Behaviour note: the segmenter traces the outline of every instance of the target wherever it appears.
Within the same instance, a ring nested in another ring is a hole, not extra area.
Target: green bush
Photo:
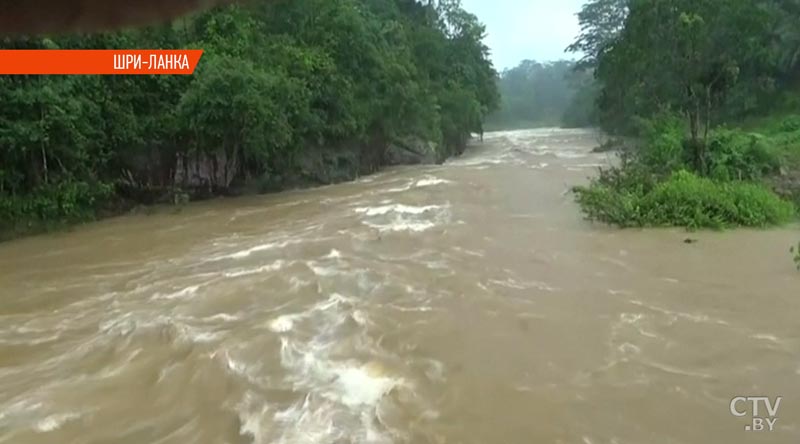
[[[96,211],[112,193],[112,187],[102,184],[92,184],[80,181],[68,181],[54,184],[41,185],[32,192],[23,196],[0,196],[0,221],[4,225],[13,225],[20,222],[32,221],[75,222],[93,219]]]
[[[651,139],[642,149],[641,158],[642,162],[653,171],[661,174],[665,174],[686,167],[684,143],[684,138],[682,134],[674,132],[665,132]]]
[[[638,160],[651,171],[658,174],[666,174],[686,167],[686,154],[685,141],[687,132],[683,120],[677,116],[669,113],[663,113],[652,119],[639,119],[639,126],[643,142],[638,154]]]
[[[588,187],[577,187],[573,189],[577,201],[581,207],[587,219],[609,223],[623,228],[642,225],[641,208],[641,202],[643,195],[636,190],[618,189],[596,183]]]
[[[794,132],[800,130],[800,115],[789,115],[782,119],[779,126],[779,130],[782,132]]]
[[[758,180],[765,176],[779,173],[781,166],[781,157],[772,140],[759,134],[742,132],[738,130],[718,129],[711,133],[708,143],[709,169],[712,178],[723,181],[738,180]]]
[[[790,220],[795,214],[795,206],[782,200],[769,190],[759,185],[741,182],[722,183],[699,177],[685,170],[680,170],[648,191],[642,184],[617,186],[598,180],[588,187],[575,188],[576,198],[587,218],[623,227],[638,226],[681,226],[689,228],[712,228],[717,229],[735,226],[762,227],[781,224]]]

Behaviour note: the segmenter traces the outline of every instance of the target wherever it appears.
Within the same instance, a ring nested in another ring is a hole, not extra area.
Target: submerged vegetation
[[[214,9],[166,25],[138,30],[81,36],[0,39],[2,49],[73,48],[203,48],[205,52],[194,76],[0,76],[0,232],[25,231],[48,225],[92,219],[103,211],[118,211],[122,205],[174,201],[173,194],[216,195],[254,184],[258,189],[271,190],[299,183],[322,183],[353,178],[383,165],[389,147],[397,140],[410,140],[435,150],[427,156],[437,161],[462,151],[470,132],[478,131],[484,118],[498,103],[495,75],[484,41],[484,28],[476,17],[462,9],[458,0],[295,0],[291,1],[256,1]]]
[[[795,210],[792,204],[781,199],[768,189],[760,185],[746,182],[719,182],[698,176],[686,170],[679,170],[662,180],[651,182],[648,187],[644,181],[621,185],[612,183],[616,180],[626,181],[631,178],[612,178],[606,173],[591,187],[577,189],[578,201],[584,208],[589,219],[605,221],[624,227],[633,226],[684,226],[690,228],[723,228],[733,226],[745,226],[760,227],[784,223],[793,218]]]
[[[692,228],[720,228],[736,226],[767,226],[785,223],[795,217],[800,194],[800,115],[792,114],[799,102],[800,34],[794,24],[800,16],[800,10],[793,3],[776,0],[760,0],[745,2],[721,2],[710,0],[590,0],[579,15],[583,31],[571,48],[586,54],[579,67],[593,71],[599,90],[596,114],[601,127],[610,134],[636,139],[635,146],[621,153],[621,161],[595,178],[589,186],[575,188],[577,200],[588,218],[621,226],[680,226]]]

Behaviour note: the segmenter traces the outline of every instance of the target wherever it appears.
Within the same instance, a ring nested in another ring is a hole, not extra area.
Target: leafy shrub
[[[641,157],[643,163],[649,167],[653,171],[661,174],[665,174],[686,167],[685,158],[684,139],[682,134],[672,132],[665,132],[655,137],[651,140],[643,147]]]
[[[642,225],[641,206],[642,194],[635,189],[631,190],[625,189],[615,189],[609,186],[596,183],[588,187],[577,187],[573,189],[577,201],[581,207],[587,219],[609,223],[623,228]]]
[[[686,150],[685,146],[686,130],[683,120],[672,114],[664,113],[651,120],[640,120],[640,128],[643,138],[643,144],[639,151],[639,161],[654,173],[661,174],[666,174],[686,167]]]
[[[718,129],[711,133],[708,144],[709,170],[712,178],[723,181],[736,180],[758,180],[767,175],[777,174],[781,167],[781,157],[770,139],[758,134],[726,129]]]
[[[93,219],[96,209],[112,194],[112,188],[104,184],[92,184],[80,181],[66,181],[53,184],[48,184],[38,187],[31,193],[24,196],[0,196],[0,220],[5,224],[10,225],[22,221],[49,221],[72,222]]]
[[[782,200],[769,190],[759,185],[740,182],[719,183],[682,170],[659,183],[649,191],[640,184],[616,186],[607,181],[597,180],[588,187],[575,188],[576,198],[588,219],[610,223],[621,227],[640,226],[681,226],[689,228],[712,228],[716,229],[733,226],[761,227],[781,224],[791,219],[795,213],[794,205]]]
[[[800,115],[791,115],[784,118],[780,123],[779,130],[782,132],[794,132],[800,130]]]
[[[687,171],[679,171],[668,180],[660,184],[644,198],[643,204],[646,210],[645,220],[655,225],[676,225],[694,228],[704,227],[721,228],[728,226],[764,226],[781,224],[789,220],[795,212],[792,205],[782,200],[769,190],[759,185],[739,182],[727,183],[718,183],[706,178],[701,178]]]

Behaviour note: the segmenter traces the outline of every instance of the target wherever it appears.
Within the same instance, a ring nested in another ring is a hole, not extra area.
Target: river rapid
[[[589,131],[547,129],[491,133],[460,157],[440,166],[396,168],[350,183],[279,194],[218,200],[189,205],[180,212],[119,217],[60,233],[0,244],[0,443],[27,444],[267,444],[508,444],[800,443],[800,281],[787,250],[798,235],[795,229],[687,233],[681,230],[619,230],[584,222],[569,190],[611,159],[591,152],[598,139]],[[774,432],[745,432],[752,418],[732,416],[729,403],[737,396],[782,396]]]

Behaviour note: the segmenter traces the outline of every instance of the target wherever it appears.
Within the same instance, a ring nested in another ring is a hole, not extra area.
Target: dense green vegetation
[[[293,0],[289,1],[259,1],[212,10],[159,27],[95,35],[0,40],[1,48],[201,48],[206,51],[194,76],[73,76],[0,76],[0,231],[23,230],[45,224],[92,219],[103,209],[115,210],[123,202],[151,202],[164,199],[180,188],[217,194],[247,183],[262,183],[264,189],[278,187],[314,169],[332,169],[342,162],[355,164],[355,175],[381,166],[386,148],[394,140],[408,137],[434,142],[439,160],[462,151],[470,133],[479,129],[485,116],[497,106],[496,75],[483,42],[484,27],[455,0],[426,1],[402,0]],[[299,159],[311,152],[318,153],[321,166]]]
[[[501,98],[500,108],[495,112],[487,117],[487,128],[492,129],[509,129],[564,125],[573,127],[590,126],[592,122],[592,114],[594,97],[594,82],[590,72],[575,69],[575,63],[571,61],[559,61],[548,63],[541,63],[531,60],[525,60],[516,67],[502,72],[497,80]]]
[[[593,70],[599,90],[596,113],[600,125],[610,134],[636,138],[636,148],[625,152],[619,165],[603,172],[589,186],[576,188],[577,198],[588,218],[625,226],[680,226],[693,227],[764,226],[783,223],[795,216],[794,206],[774,193],[788,199],[800,197],[800,116],[791,114],[798,112],[800,61],[800,30],[794,25],[800,17],[800,3],[784,0],[712,1],[708,0],[590,0],[579,15],[583,31],[571,48],[584,54],[578,68]]]

